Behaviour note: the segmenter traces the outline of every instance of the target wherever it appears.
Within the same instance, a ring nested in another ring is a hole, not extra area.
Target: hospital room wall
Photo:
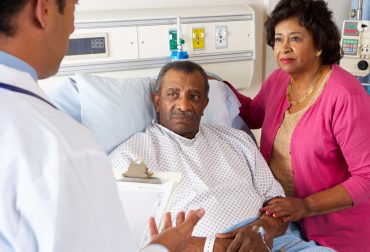
[[[274,60],[272,50],[270,47],[266,46],[265,41],[263,25],[267,15],[275,6],[279,0],[149,0],[131,1],[107,0],[103,1],[99,0],[84,0],[79,2],[77,9],[77,11],[102,10],[133,9],[180,7],[216,5],[229,5],[248,4],[255,10],[256,16],[256,25],[257,29],[256,40],[256,55],[260,55],[256,59],[256,65],[262,65],[263,67],[259,70],[254,72],[254,76],[250,88],[241,91],[250,96],[254,96],[257,92],[262,82],[277,66]],[[338,4],[338,0],[325,0],[333,11],[335,21],[340,28],[343,20],[347,18],[351,3],[351,0],[340,0],[340,4]]]
[[[77,7],[77,11],[115,10],[120,9],[139,9],[162,8],[177,8],[194,6],[195,8],[199,6],[230,5],[240,5],[249,4],[254,10],[256,14],[256,26],[262,29],[257,29],[256,40],[261,42],[256,44],[256,55],[261,55],[256,58],[256,65],[264,67],[258,69],[254,74],[251,85],[251,88],[247,90],[243,90],[243,92],[247,91],[249,96],[257,92],[258,85],[263,81],[265,70],[264,71],[265,62],[264,64],[265,50],[263,31],[263,23],[265,18],[266,6],[268,6],[269,0],[196,0],[149,0],[131,1],[105,0],[103,5],[103,2],[99,0],[82,0]],[[230,72],[234,71],[230,68]]]

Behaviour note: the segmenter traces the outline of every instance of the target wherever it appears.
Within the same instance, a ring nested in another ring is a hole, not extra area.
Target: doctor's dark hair
[[[30,0],[0,0],[0,35],[3,34],[7,36],[13,36],[15,33],[17,28],[15,26],[14,22],[14,18],[24,9],[26,5]],[[58,11],[62,14],[64,13],[65,6],[66,4],[66,0],[54,0],[56,3],[58,7]]]
[[[163,79],[165,75],[169,70],[173,70],[181,72],[188,74],[198,71],[202,76],[204,80],[204,82],[207,98],[208,96],[209,90],[209,86],[208,77],[204,69],[198,64],[194,62],[190,61],[174,61],[166,64],[162,67],[159,73],[155,84],[154,91],[155,93],[159,95],[161,90],[161,85],[163,81]]]
[[[273,48],[275,43],[275,28],[280,22],[293,17],[297,18],[301,26],[308,30],[312,35],[314,44],[317,50],[322,50],[321,59],[323,65],[338,63],[341,58],[340,37],[340,33],[336,25],[332,19],[332,11],[328,10],[327,3],[323,0],[281,0],[276,6],[265,23],[267,44]]]

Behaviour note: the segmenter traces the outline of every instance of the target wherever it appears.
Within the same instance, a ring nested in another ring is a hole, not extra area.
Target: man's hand
[[[281,219],[276,219],[264,214],[260,216],[260,218],[252,223],[248,224],[229,233],[225,234],[217,234],[216,237],[219,238],[234,238],[234,239],[228,248],[227,252],[242,251],[262,251],[266,252],[271,250],[273,243],[273,239],[278,236],[284,234],[287,228],[288,224],[281,221]]]
[[[199,220],[203,217],[205,213],[204,209],[199,209],[189,212],[185,219],[185,213],[181,212],[177,215],[176,220],[176,227],[172,227],[171,217],[170,213],[166,213],[165,217],[164,226],[164,231],[159,234],[154,218],[151,217],[149,220],[149,231],[151,238],[151,244],[161,244],[165,246],[169,251],[184,251],[191,252],[202,251],[191,245],[190,239],[193,229]]]
[[[264,252],[268,251],[267,246],[270,250],[272,247],[272,242],[273,238],[267,234],[262,234],[264,238],[265,244],[263,240],[261,235],[258,231],[259,226],[255,225],[255,223],[253,223],[237,229],[229,233],[219,234],[216,235],[217,238],[234,238],[234,240],[229,246],[227,250],[228,252],[239,251],[250,251],[257,252],[259,251]]]
[[[284,222],[292,221],[296,221],[300,219],[309,215],[309,210],[308,205],[305,199],[289,197],[287,198],[277,198],[271,199],[265,207],[261,208],[261,211],[270,216],[274,218],[280,218]]]

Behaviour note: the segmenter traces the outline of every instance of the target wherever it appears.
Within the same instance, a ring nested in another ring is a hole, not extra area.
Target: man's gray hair
[[[208,96],[209,90],[209,86],[208,77],[204,69],[198,64],[194,62],[190,61],[174,61],[166,64],[162,67],[159,73],[156,81],[155,86],[153,91],[157,94],[159,95],[161,90],[161,86],[163,79],[165,75],[169,70],[173,70],[181,72],[188,74],[198,71],[202,76],[204,80],[204,82],[207,98]]]

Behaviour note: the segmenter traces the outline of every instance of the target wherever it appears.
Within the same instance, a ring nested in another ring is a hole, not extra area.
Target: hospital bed
[[[240,90],[245,90],[254,82],[261,83],[262,65],[255,60],[263,57],[256,48],[256,21],[254,9],[247,5],[232,5],[230,6],[211,6],[195,8],[178,8],[111,11],[76,13],[75,31],[71,36],[69,49],[57,76],[40,82],[43,88],[58,107],[79,122],[91,129],[99,144],[107,153],[138,131],[143,131],[152,121],[155,116],[154,108],[151,101],[151,88],[160,67],[170,60],[171,51],[179,48],[172,44],[181,38],[184,42],[181,49],[188,52],[189,59],[199,63],[213,78],[210,82],[210,101],[201,122],[230,126],[250,132],[240,116],[238,100],[223,81],[227,81]]]
[[[47,93],[55,105],[61,110],[67,113],[77,121],[90,128],[96,139],[100,147],[108,153],[121,143],[136,133],[144,130],[155,119],[156,115],[152,101],[151,96],[156,76],[121,78],[115,78],[98,76],[91,74],[78,74],[64,78],[51,89]],[[239,116],[239,109],[240,103],[229,87],[220,79],[210,79],[209,102],[200,123],[208,123],[232,127],[243,130],[253,136],[245,123]],[[215,74],[209,73],[212,78],[219,78]]]

